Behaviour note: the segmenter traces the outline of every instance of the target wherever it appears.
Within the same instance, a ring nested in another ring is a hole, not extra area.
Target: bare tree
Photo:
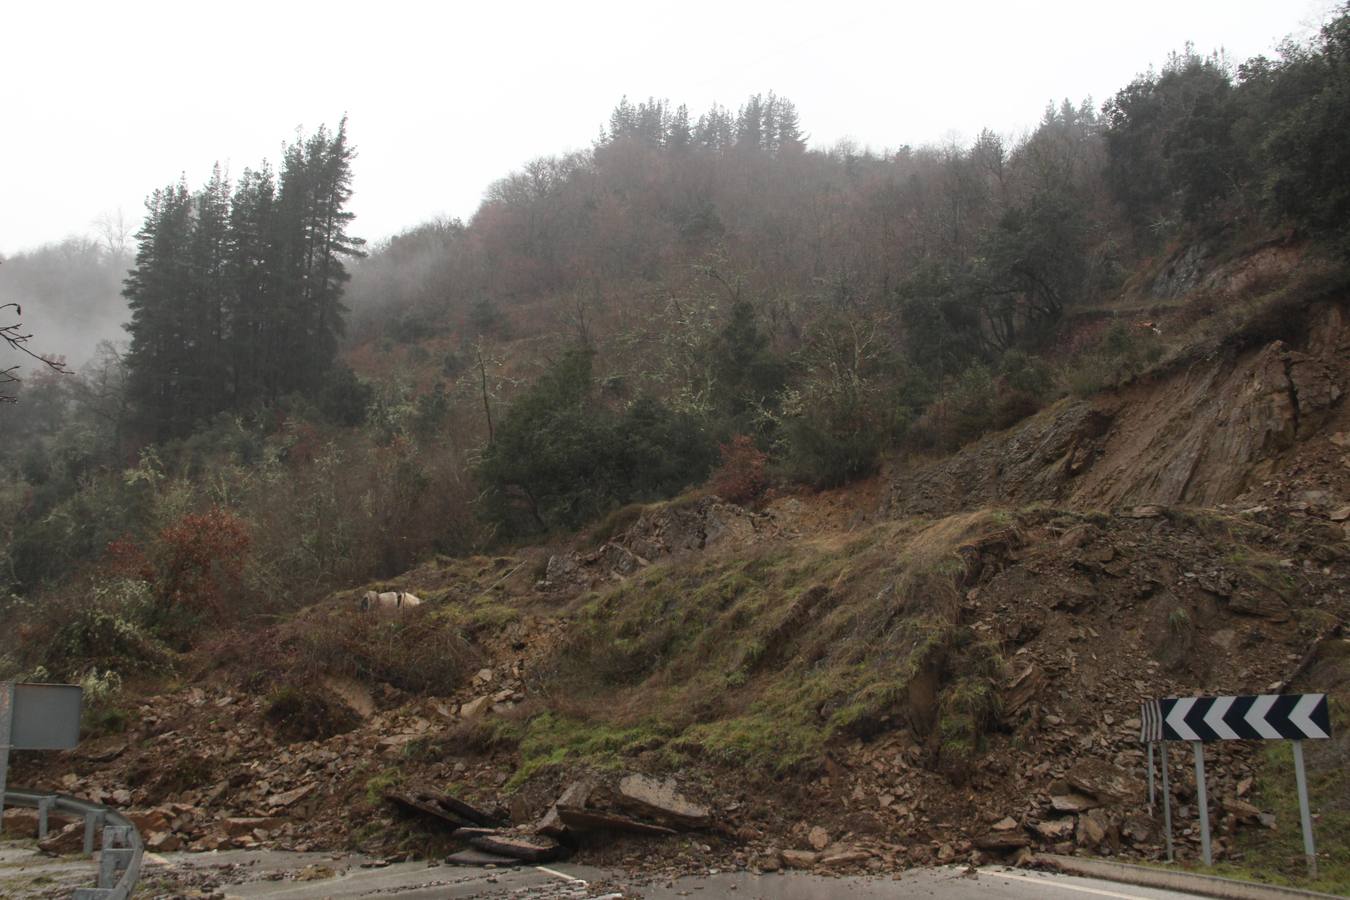
[[[16,320],[10,323],[0,325],[0,338],[9,349],[21,353],[34,359],[56,372],[63,374],[71,374],[65,365],[64,360],[58,357],[47,357],[34,352],[25,345],[33,336],[23,330],[22,322],[16,319],[23,315],[19,303],[11,302],[0,305],[0,312],[6,319],[12,315]],[[18,385],[21,381],[17,374],[20,368],[17,363],[0,369],[0,402],[16,402],[17,396],[9,386]],[[4,312],[13,309],[13,314]]]
[[[94,219],[93,224],[106,251],[117,259],[129,258],[132,238],[134,230],[133,226],[127,221],[122,208],[118,207],[115,211],[106,211],[100,214]]]

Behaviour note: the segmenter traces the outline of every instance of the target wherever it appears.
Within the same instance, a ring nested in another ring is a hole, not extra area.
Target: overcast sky
[[[736,2],[512,3],[296,2],[72,2],[23,0],[6,6],[0,31],[0,253],[11,253],[75,233],[89,233],[97,216],[122,209],[135,230],[147,193],[184,173],[195,187],[218,160],[234,173],[278,154],[282,141],[346,114],[359,155],[355,165],[355,233],[376,241],[438,214],[469,218],[489,184],[531,158],[589,146],[620,96],[670,98],[697,113],[716,100],[734,110],[750,93],[773,90],[794,100],[813,146],[829,146],[846,137],[874,148],[967,140],[985,126],[1013,135],[1034,124],[1047,101],[1092,96],[1098,103],[1189,39],[1203,52],[1222,46],[1237,61],[1272,49],[1286,35],[1306,36],[1332,8],[1326,0],[1137,0],[1133,3],[1053,2]]]

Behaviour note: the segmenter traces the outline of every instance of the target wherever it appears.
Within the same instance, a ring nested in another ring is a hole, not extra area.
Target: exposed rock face
[[[711,815],[708,809],[685,798],[671,779],[660,780],[641,775],[630,775],[620,780],[618,792],[621,805],[651,816],[657,820],[688,828],[703,828],[711,824]]]
[[[1220,354],[1091,400],[1065,400],[1006,432],[988,437],[939,462],[899,476],[888,507],[893,514],[931,514],[979,506],[1054,502],[1082,508],[1136,507],[1153,504],[1210,506],[1234,500],[1278,464],[1282,454],[1319,433],[1337,415],[1350,375],[1350,330],[1339,307],[1319,310],[1303,351],[1278,340],[1245,354]]]
[[[630,527],[610,541],[591,551],[551,556],[546,563],[545,577],[535,587],[540,590],[592,588],[603,582],[628,577],[661,558],[702,550],[723,541],[750,543],[758,537],[775,535],[778,529],[772,515],[751,511],[713,496],[706,496],[687,503],[658,504],[644,510]]]
[[[752,512],[714,497],[703,497],[692,503],[661,505],[642,514],[620,541],[626,548],[645,560],[652,560],[686,551],[699,550],[733,537],[744,541],[770,522],[769,516]]]

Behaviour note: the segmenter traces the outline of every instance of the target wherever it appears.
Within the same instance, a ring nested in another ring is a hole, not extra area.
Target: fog
[[[0,266],[0,303],[18,303],[18,310],[11,308],[0,311],[0,326],[22,321],[23,333],[32,335],[25,348],[47,358],[63,358],[70,369],[78,369],[90,360],[100,342],[107,340],[119,342],[126,339],[127,304],[121,295],[122,281],[133,260],[122,246],[110,246],[90,238],[74,237],[5,259]],[[6,348],[0,349],[0,367],[21,364],[20,377],[32,372],[36,362]]]
[[[836,4],[694,2],[642,9],[612,2],[487,4],[236,3],[224,6],[136,1],[127,3],[16,4],[6,11],[7,46],[0,59],[7,136],[0,173],[0,254],[10,254],[88,231],[95,216],[119,209],[136,221],[147,193],[184,173],[195,186],[218,160],[234,174],[266,157],[275,161],[282,141],[347,114],[359,156],[355,165],[357,233],[376,241],[441,214],[468,219],[491,182],[534,157],[588,147],[617,99],[659,97],[700,109],[772,90],[795,101],[816,147],[847,138],[876,149],[971,138],[984,127],[1011,134],[1032,125],[1050,100],[1104,98],[1190,40],[1203,53],[1223,46],[1234,59],[1269,52],[1284,35],[1305,33],[1331,6],[1324,0],[1198,0],[1182,3],[1147,0],[1125,8],[1072,2],[911,4],[876,2]]]
[[[24,4],[6,12],[6,32],[14,38],[0,59],[7,133],[0,176],[0,302],[21,302],[32,349],[82,364],[102,339],[123,340],[125,255],[149,192],[182,176],[196,187],[218,160],[232,176],[268,157],[275,163],[283,141],[347,114],[356,147],[353,232],[375,242],[437,217],[470,218],[490,183],[535,157],[591,146],[617,99],[657,97],[698,110],[771,90],[793,99],[817,149],[846,139],[871,148],[966,142],[985,126],[1013,135],[1033,125],[1047,102],[1091,96],[1098,103],[1190,40],[1202,52],[1223,48],[1232,60],[1273,51],[1282,37],[1308,35],[1333,6],[1325,1],[1211,0],[1182,4],[1148,0],[1126,10],[1064,2],[944,4],[692,4],[645,10],[640,25],[626,4],[452,6],[241,3],[222,9],[155,2]]]

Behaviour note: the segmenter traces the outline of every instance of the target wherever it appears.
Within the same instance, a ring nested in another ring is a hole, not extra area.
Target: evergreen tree
[[[733,144],[734,123],[728,109],[715,103],[706,114],[701,115],[695,127],[693,138],[695,145],[709,151],[724,152],[730,149]]]
[[[231,399],[236,407],[246,406],[269,393],[269,376],[281,351],[275,340],[275,331],[268,327],[269,312],[277,297],[275,254],[275,213],[276,185],[270,168],[265,163],[260,170],[245,170],[234,192],[230,211],[227,279],[229,287],[228,339]]]
[[[334,134],[323,128],[285,148],[279,186],[266,164],[258,171],[246,170],[233,194],[218,165],[203,190],[191,195],[183,183],[155,192],[147,203],[148,215],[140,234],[136,264],[123,288],[131,309],[128,390],[147,434],[156,440],[188,434],[199,422],[217,413],[298,391],[313,396],[329,385],[343,323],[342,290],[349,277],[344,259],[362,255],[362,240],[349,236],[352,148],[347,140],[345,118]]]
[[[806,148],[805,137],[801,131],[798,115],[794,104],[788,100],[784,98],[778,100],[775,145],[775,152],[782,154],[791,154],[804,152]]]
[[[741,108],[737,116],[735,144],[739,150],[758,150],[763,148],[764,128],[764,104],[760,95],[756,94],[751,96]]]
[[[692,130],[687,105],[681,104],[671,117],[667,129],[665,141],[667,147],[676,152],[682,152],[689,148],[693,140]]]
[[[182,402],[185,376],[191,371],[193,361],[187,324],[192,310],[184,300],[191,294],[192,278],[193,203],[185,181],[155,191],[147,201],[147,219],[137,235],[138,247],[135,266],[123,286],[131,317],[127,328],[132,336],[127,358],[128,374],[128,393],[137,408],[139,426],[155,440],[186,432],[191,426],[190,414]]]
[[[192,232],[190,251],[191,258],[190,291],[186,299],[189,309],[185,324],[185,340],[196,361],[184,374],[184,402],[187,417],[195,422],[228,406],[228,358],[226,340],[227,317],[231,302],[230,284],[227,275],[229,236],[229,186],[217,164],[207,185],[194,196],[195,223]]]

